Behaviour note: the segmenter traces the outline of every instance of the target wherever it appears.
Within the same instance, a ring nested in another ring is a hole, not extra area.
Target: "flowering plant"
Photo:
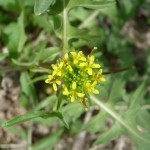
[[[63,92],[61,93],[66,96],[67,99],[71,102],[78,101],[84,105],[85,107],[86,105],[87,98],[90,93],[99,94],[99,92],[96,88],[96,87],[100,82],[104,82],[105,80],[104,76],[103,76],[101,67],[99,64],[95,63],[95,59],[93,54],[92,53],[92,52],[87,56],[84,55],[82,51],[77,52],[73,51],[65,54],[63,59],[59,60],[55,65],[53,64],[51,65],[52,69],[51,73],[45,81],[45,82],[53,85],[54,92],[58,90],[58,88],[62,88]],[[96,48],[92,49],[95,50]]]

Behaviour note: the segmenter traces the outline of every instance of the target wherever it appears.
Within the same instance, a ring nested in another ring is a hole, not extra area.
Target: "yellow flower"
[[[63,95],[69,96],[68,95],[70,94],[67,87],[65,86],[64,85]]]
[[[93,73],[93,68],[100,68],[100,65],[95,63],[94,64],[94,59],[95,59],[93,55],[92,55],[88,57],[87,62],[83,62],[78,65],[81,67],[86,67],[86,71],[87,70],[89,75],[92,75]]]
[[[96,84],[97,86],[97,81],[95,81],[92,83],[88,82],[84,84],[86,85],[84,85],[87,90],[88,94],[89,93],[99,94],[99,91],[96,89],[95,88]]]
[[[59,63],[61,64],[55,64],[57,65],[52,64],[52,66],[53,70],[54,70],[52,75],[54,76],[55,75],[61,76],[63,71],[64,62]]]
[[[70,101],[72,102],[76,100],[85,96],[85,94],[83,93],[76,92],[76,82],[73,82],[72,85],[72,90],[71,88],[70,92],[66,86],[64,86],[63,91],[63,95],[65,95],[69,97],[70,97]]]
[[[52,64],[52,72],[45,81],[47,83],[51,84],[53,87],[54,91],[57,91],[59,86],[60,91],[62,87],[62,94],[71,102],[78,101],[86,107],[87,107],[86,103],[88,100],[87,96],[91,93],[98,94],[99,92],[96,88],[96,86],[102,82],[106,81],[105,80],[104,75],[103,77],[101,66],[94,61],[95,59],[93,54],[93,50],[90,55],[86,56],[84,55],[82,51],[77,52],[73,51],[65,54],[63,59],[59,60],[57,64]]]
[[[57,84],[60,85],[61,84],[61,80],[58,78],[59,79],[54,79],[56,78],[52,75],[50,75],[49,74],[48,79],[45,80],[45,83],[49,83],[54,85],[53,86],[54,91],[57,91]]]
[[[76,88],[76,84],[75,80],[72,84],[72,89],[75,90]]]
[[[96,80],[99,82],[105,82],[106,80],[102,74],[102,69],[100,69],[97,74],[94,74],[94,77],[98,79]]]
[[[76,52],[69,52],[72,54],[73,58],[73,63],[76,64],[80,61],[86,61],[86,59],[82,51],[79,51],[78,55]]]

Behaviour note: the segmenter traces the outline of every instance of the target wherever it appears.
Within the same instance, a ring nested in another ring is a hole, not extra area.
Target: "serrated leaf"
[[[96,98],[92,96],[92,100],[97,104],[109,114],[115,119],[115,124],[111,127],[110,131],[106,132],[102,134],[102,137],[100,136],[95,143],[97,144],[103,142],[103,141],[107,142],[113,138],[111,135],[114,131],[116,127],[115,127],[119,122],[120,128],[116,129],[116,137],[122,134],[128,135],[132,140],[136,142],[136,143],[139,148],[141,144],[144,144],[145,146],[150,144],[150,138],[149,133],[144,134],[137,129],[137,122],[136,120],[137,114],[140,108],[140,105],[141,95],[143,95],[143,90],[145,86],[145,83],[144,83],[139,86],[139,87],[134,93],[131,100],[130,101],[129,107],[127,111],[121,115],[121,116],[114,111],[112,106],[109,106],[109,104],[105,104],[100,101]],[[147,150],[146,148],[145,150]]]
[[[94,143],[94,145],[96,145],[100,143],[106,144],[107,143],[112,140],[118,139],[117,138],[121,135],[119,134],[123,134],[123,132],[121,128],[119,123],[117,122],[107,131],[106,131],[103,133],[101,135]]]
[[[104,130],[105,124],[105,122],[108,117],[108,115],[105,111],[101,110],[100,115],[99,113],[95,116],[93,116],[91,120],[86,124],[83,126],[83,129],[89,131],[91,133],[102,132],[100,131]]]
[[[111,90],[108,101],[110,101],[110,103],[115,104],[116,104],[117,101],[121,98],[125,91],[124,89],[125,83],[124,81],[120,79],[117,79],[113,81],[111,88]]]
[[[142,109],[138,112],[137,121],[137,123],[143,128],[145,128],[143,129],[150,132],[150,112],[149,114],[148,110]]]
[[[34,11],[35,15],[39,15],[46,11],[46,9],[47,11],[50,6],[55,4],[56,0],[35,0]]]

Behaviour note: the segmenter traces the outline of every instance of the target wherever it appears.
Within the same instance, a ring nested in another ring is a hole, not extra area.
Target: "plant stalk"
[[[63,0],[63,8],[64,6],[63,15],[63,54],[65,54],[67,50],[68,46],[67,35],[67,13],[66,4],[66,0]]]
[[[104,72],[101,74],[105,75],[109,74],[113,74],[121,72],[135,69],[135,67],[133,66],[129,67],[127,67],[116,70],[108,71],[109,72]]]

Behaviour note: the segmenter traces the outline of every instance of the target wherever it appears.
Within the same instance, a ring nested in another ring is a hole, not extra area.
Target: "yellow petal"
[[[78,62],[78,59],[76,59],[72,62],[75,64],[79,63]]]
[[[59,86],[61,83],[61,81],[60,80],[56,80],[56,82]]]
[[[45,83],[49,83],[50,81],[51,80],[47,79],[46,78]]]
[[[59,66],[60,70],[62,68],[64,63],[62,62],[60,62]]]
[[[83,56],[83,52],[81,51],[79,51],[78,54],[78,56]]]
[[[57,86],[54,82],[53,87],[54,91],[57,91]]]
[[[96,86],[97,82],[98,81],[94,81],[92,85],[94,88]]]
[[[94,56],[93,55],[91,56],[90,57],[89,59],[91,64],[92,63],[94,62]]]
[[[87,88],[89,88],[91,84],[88,82],[86,83],[85,84],[85,88],[89,89]]]
[[[50,74],[48,77],[49,80],[52,80],[53,78],[52,74],[51,76]]]
[[[102,69],[101,69],[97,72],[100,74],[102,74]]]
[[[101,80],[99,81],[105,82],[107,80],[103,77],[99,79]]]
[[[99,94],[99,91],[96,89],[94,89],[93,92],[95,94]]]
[[[81,57],[80,60],[85,61],[86,61],[86,58],[85,57]]]
[[[98,64],[94,64],[93,63],[92,68],[100,68],[100,65]]]
[[[72,85],[72,89],[75,90],[76,88],[76,82],[73,82]]]
[[[71,96],[71,102],[74,102],[75,100],[74,96]]]
[[[56,75],[57,74],[57,70],[54,70],[52,74],[52,76]]]
[[[77,53],[76,55],[76,52],[70,52],[73,57],[76,57]]]
[[[64,55],[64,59],[67,60],[68,60],[68,53],[67,53]]]
[[[71,66],[69,65],[68,67],[70,72],[74,71],[73,70]]]
[[[84,97],[85,94],[83,93],[77,93],[78,97]]]
[[[58,76],[61,76],[62,74],[62,72],[60,71],[58,71]]]
[[[67,87],[65,87],[63,93],[63,95],[69,95],[69,92]]]
[[[91,75],[92,75],[93,71],[92,72],[92,68],[88,68],[88,74]]]
[[[53,64],[51,65],[54,70],[57,69],[57,66]]]
[[[86,66],[88,64],[86,63],[82,62],[84,63],[80,63],[79,66],[82,67]]]

